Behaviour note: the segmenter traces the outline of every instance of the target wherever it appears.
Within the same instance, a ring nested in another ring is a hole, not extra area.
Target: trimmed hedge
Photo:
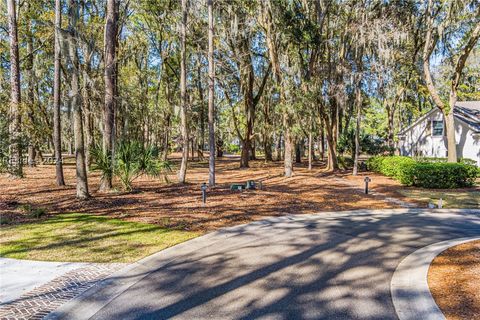
[[[441,162],[445,163],[449,160],[447,158],[441,157],[420,157],[414,159],[418,162],[426,163]],[[476,165],[477,162],[474,160],[467,158],[459,158],[458,161],[460,163],[468,164],[472,165]]]
[[[465,162],[455,163],[439,162],[437,161],[429,162],[425,159],[418,161],[408,157],[398,156],[379,156],[370,158],[367,162],[367,166],[369,170],[380,173],[393,178],[405,185],[422,187],[427,188],[440,188],[447,189],[474,186],[477,177],[480,175],[480,170],[474,165]]]

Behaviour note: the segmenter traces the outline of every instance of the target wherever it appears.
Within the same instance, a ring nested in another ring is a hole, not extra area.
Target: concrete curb
[[[480,240],[480,237],[468,237],[455,239],[444,241],[427,246],[417,250],[403,259],[396,269],[392,278],[390,288],[392,298],[396,313],[400,320],[414,320],[418,319],[429,320],[438,320],[445,319],[445,317],[435,302],[430,292],[427,279],[429,267],[435,257],[448,248],[471,241]]]

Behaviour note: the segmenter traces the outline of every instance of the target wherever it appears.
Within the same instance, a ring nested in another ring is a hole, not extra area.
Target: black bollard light
[[[205,182],[204,182],[201,187],[202,193],[202,201],[204,205],[206,202],[207,195],[206,192],[208,187],[207,186]]]
[[[368,194],[369,192],[368,187],[368,183],[372,181],[371,180],[368,176],[364,178],[365,184],[365,194]]]

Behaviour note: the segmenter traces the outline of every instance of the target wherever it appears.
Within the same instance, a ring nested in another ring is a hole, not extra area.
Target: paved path
[[[83,263],[73,263],[51,262],[33,261],[4,258],[0,258],[0,304],[4,304],[12,301],[27,293],[35,288],[53,280],[54,279],[68,272],[82,267],[88,264]]]
[[[124,266],[125,264],[68,263],[62,262],[45,262],[0,258],[0,319],[40,319],[66,302],[90,288],[97,282]]]
[[[274,218],[224,230],[204,236],[166,250],[143,260],[123,271],[59,309],[55,316],[70,319],[90,318],[97,319],[271,319],[397,319],[390,293],[390,284],[393,272],[402,259],[417,249],[436,242],[461,237],[480,235],[480,211],[399,209],[395,210],[342,212]]]

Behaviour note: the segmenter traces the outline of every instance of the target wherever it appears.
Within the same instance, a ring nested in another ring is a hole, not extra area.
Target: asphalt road
[[[63,318],[122,319],[369,319],[397,319],[390,293],[390,283],[394,270],[403,258],[417,249],[436,242],[456,238],[480,235],[480,211],[429,210],[405,209],[397,210],[343,212],[274,218],[224,230],[205,236],[166,250],[146,259],[94,289],[64,309]]]

